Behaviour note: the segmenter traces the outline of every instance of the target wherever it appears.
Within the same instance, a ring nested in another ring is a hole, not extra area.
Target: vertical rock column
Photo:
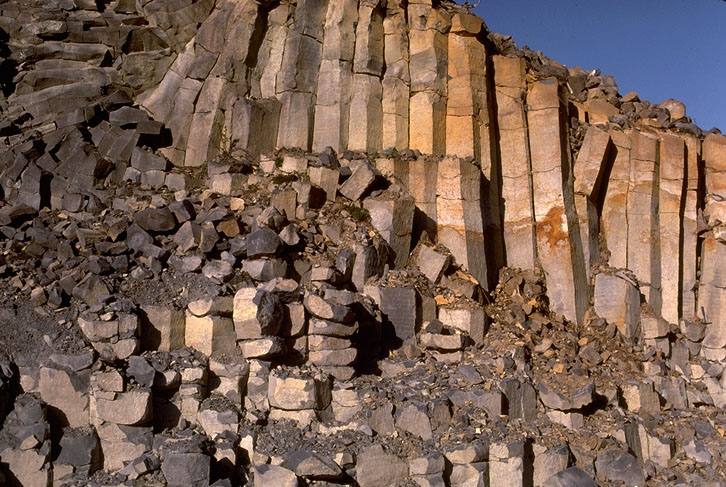
[[[245,64],[258,13],[258,4],[251,0],[246,0],[239,2],[223,2],[202,24],[194,40],[190,41],[174,62],[159,85],[138,98],[140,104],[150,112],[156,120],[164,122],[172,133],[173,141],[171,146],[160,150],[174,165],[198,166],[203,164],[218,151],[223,138],[225,118],[222,112],[227,83],[243,84],[234,88],[239,93],[247,93],[246,79],[247,69]]]
[[[207,72],[206,64],[213,59],[208,53],[219,53],[211,70],[205,77],[201,72],[199,78],[204,80],[194,107],[188,138],[184,162],[184,166],[201,166],[222,149],[223,139],[229,135],[224,132],[229,130],[224,126],[225,117],[223,109],[227,108],[231,111],[231,106],[227,107],[226,92],[230,91],[227,83],[234,83],[234,91],[238,93],[247,93],[247,67],[245,63],[249,52],[259,9],[257,2],[248,0],[240,2],[230,2],[222,4],[202,26],[195,39],[197,53],[201,54],[200,58],[193,61],[192,74],[196,68]]]
[[[581,323],[589,303],[589,296],[579,226],[575,209],[572,167],[567,139],[559,84],[554,78],[534,83],[527,95],[529,136],[531,143],[532,174],[538,260],[546,275],[547,293],[553,310],[564,315],[567,319]]]
[[[627,268],[627,258],[628,226],[627,212],[628,190],[630,175],[630,162],[631,140],[628,132],[612,131],[611,136],[616,149],[616,155],[614,160],[604,201],[601,218],[601,230],[605,237],[609,257],[608,262],[611,267],[618,268]]]
[[[202,81],[187,76],[191,69],[191,65],[195,56],[195,42],[191,40],[174,62],[158,86],[138,97],[137,100],[145,109],[149,111],[155,120],[163,122],[170,131],[173,138],[173,145],[163,148],[159,151],[175,165],[182,165],[185,159],[186,143],[193,113],[193,108],[198,95],[203,85]]]
[[[345,0],[329,3],[325,20],[322,59],[318,81],[313,140],[313,150],[319,152],[330,146],[338,152],[347,148],[352,75],[352,65],[355,49],[355,24],[357,20],[357,0]]]
[[[448,38],[448,93],[446,127],[446,153],[464,158],[472,157],[481,162],[482,156],[481,136],[483,124],[486,135],[488,123],[486,80],[486,52],[484,47],[475,36],[481,31],[482,20],[472,15],[457,13],[452,17],[452,28]]]
[[[534,268],[536,264],[536,249],[532,208],[531,165],[526,121],[524,109],[524,87],[525,63],[523,59],[494,56],[493,60],[498,128],[498,137],[502,182],[501,197],[503,201],[503,230],[507,265],[525,269]]]
[[[660,251],[662,255],[660,266],[662,301],[661,316],[669,322],[677,324],[681,314],[679,305],[682,294],[681,265],[683,257],[680,252],[682,237],[681,207],[684,190],[684,170],[686,166],[686,149],[684,140],[676,135],[662,134],[660,144],[660,173],[659,198],[659,225]]]
[[[581,237],[586,269],[589,277],[591,265],[600,261],[599,248],[599,216],[602,210],[602,201],[607,188],[608,180],[615,150],[608,132],[596,126],[590,126],[587,132],[574,167],[574,182],[576,207],[579,219]]]
[[[281,69],[276,78],[276,88],[277,96],[281,103],[280,120],[277,142],[277,146],[310,150],[313,137],[314,111],[319,72],[322,59],[323,28],[328,4],[327,0],[299,0],[296,6],[294,20],[285,43]]]
[[[387,8],[387,14],[383,21],[384,35],[384,56],[386,68],[382,82],[382,145],[383,149],[394,148],[401,150],[408,148],[409,134],[409,108],[410,88],[408,34],[405,9],[401,6],[402,0],[388,1]]]
[[[383,116],[381,79],[384,65],[384,32],[383,23],[384,11],[379,7],[380,0],[361,0],[358,12],[358,23],[356,31],[355,52],[353,67],[353,84],[350,111],[348,148],[351,150],[373,152],[382,149],[382,130]]]
[[[276,79],[282,63],[285,42],[288,32],[288,21],[291,14],[291,5],[282,3],[268,13],[266,31],[257,56],[257,63],[253,70],[250,93],[253,97],[269,99],[276,96]]]
[[[699,181],[699,167],[701,159],[701,141],[694,136],[685,136],[687,156],[687,162],[685,166],[686,173],[684,177],[686,184],[685,201],[683,209],[682,222],[681,274],[682,278],[681,318],[692,318],[697,316],[696,301],[696,291],[698,286],[697,265],[698,257],[697,253],[698,229],[697,221],[700,198],[698,189]]]
[[[438,242],[446,246],[459,264],[467,268],[483,287],[487,287],[487,271],[483,229],[484,219],[481,202],[481,171],[476,166],[461,159],[447,156],[439,162],[437,186],[437,234]]]
[[[724,267],[726,260],[726,246],[723,242],[724,234],[724,222],[726,222],[726,184],[724,176],[726,172],[726,136],[710,133],[703,142],[703,157],[705,169],[706,198],[704,211],[711,230],[704,238],[701,256],[701,277],[698,298],[698,309],[703,315],[706,325],[706,332],[702,345],[702,354],[709,360],[724,360],[726,356],[726,292],[726,273]]]
[[[640,283],[640,289],[656,313],[660,313],[662,302],[661,293],[659,215],[659,140],[653,136],[642,132],[633,132],[631,136],[632,146],[627,206],[628,238],[627,267],[634,272]]]
[[[451,25],[450,17],[444,9],[432,8],[432,0],[414,0],[408,5],[411,87],[409,130],[409,144],[411,149],[420,151],[425,154],[441,155],[446,151],[445,142],[446,106],[448,67],[448,47],[447,34]]]
[[[432,160],[427,160],[427,158],[418,158],[409,162],[408,183],[408,190],[415,200],[416,210],[414,216],[414,231],[426,232],[432,240],[435,240],[437,229],[437,197],[438,161]]]

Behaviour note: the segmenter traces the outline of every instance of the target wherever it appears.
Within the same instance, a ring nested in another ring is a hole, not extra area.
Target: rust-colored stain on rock
[[[537,238],[539,242],[546,241],[550,247],[555,247],[559,245],[564,245],[568,244],[568,237],[567,232],[563,231],[562,224],[564,220],[564,208],[560,207],[553,207],[548,212],[544,219],[537,223]]]

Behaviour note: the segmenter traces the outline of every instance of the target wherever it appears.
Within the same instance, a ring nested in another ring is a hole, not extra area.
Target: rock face
[[[402,0],[6,0],[0,2],[0,461],[2,485],[358,485],[362,486],[597,485],[717,485],[726,475],[726,266],[726,136],[699,130],[676,99],[655,106],[633,93],[623,96],[610,76],[568,68],[491,31],[465,8],[448,1]]]

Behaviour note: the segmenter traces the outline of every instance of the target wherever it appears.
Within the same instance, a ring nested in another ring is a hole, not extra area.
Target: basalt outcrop
[[[698,129],[675,99],[656,106],[631,93],[621,96],[613,77],[560,64],[488,30],[483,21],[454,3],[419,0],[94,0],[0,0],[0,216],[1,256],[0,362],[0,468],[8,485],[256,485],[460,486],[717,485],[726,473],[724,432],[726,396],[726,188],[726,136]]]

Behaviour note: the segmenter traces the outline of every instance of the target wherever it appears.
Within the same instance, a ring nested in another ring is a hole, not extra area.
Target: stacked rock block
[[[122,179],[175,190],[185,188],[186,177],[166,171],[172,166],[200,166],[217,155],[230,152],[254,159],[279,147],[321,151],[328,147],[338,152],[412,149],[437,157],[427,163],[413,163],[403,182],[415,200],[414,226],[437,237],[480,282],[492,285],[500,267],[543,268],[548,278],[548,290],[554,309],[580,324],[592,294],[588,283],[594,263],[633,271],[650,306],[672,323],[701,312],[696,304],[697,209],[705,204],[717,220],[717,215],[698,188],[699,172],[705,176],[707,194],[718,164],[699,166],[700,138],[676,101],[658,109],[645,106],[633,95],[621,109],[609,102],[618,89],[607,76],[588,81],[587,73],[561,68],[530,54],[514,53],[502,39],[488,41],[482,21],[453,6],[435,8],[431,2],[314,2],[309,4],[191,1],[178,8],[159,2],[117,2],[102,11],[89,3],[58,2],[41,15],[37,7],[11,3],[3,6],[2,21],[10,37],[10,60],[28,65],[13,79],[2,133],[10,150],[3,152],[3,192],[36,209],[42,206],[71,211],[110,206],[109,194],[86,189]],[[447,173],[463,175],[472,170],[458,196],[448,194]],[[568,139],[573,117],[589,127],[584,141]],[[228,192],[243,183],[236,173],[212,178]],[[477,162],[455,171],[445,154]],[[720,158],[712,134],[704,161]],[[321,169],[314,179],[332,198]],[[20,28],[42,16],[40,27]],[[454,209],[451,198],[471,201]],[[221,316],[196,316],[207,321],[220,322]],[[263,271],[280,272],[271,262]],[[677,251],[678,259],[663,258]]]

